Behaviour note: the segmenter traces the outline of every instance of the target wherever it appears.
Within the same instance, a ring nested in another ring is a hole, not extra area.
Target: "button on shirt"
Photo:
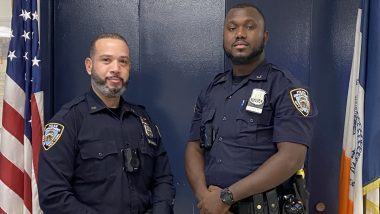
[[[306,88],[289,73],[281,70],[271,64],[264,61],[246,78],[236,85],[232,83],[232,70],[227,72],[217,75],[210,85],[199,94],[191,126],[189,142],[200,140],[200,127],[210,123],[213,128],[215,138],[212,148],[205,151],[205,173],[207,185],[216,185],[222,188],[229,186],[252,173],[277,151],[276,142],[291,142],[309,146],[312,136],[314,119],[317,114],[317,110],[310,98]],[[254,89],[261,89],[265,91],[264,102],[261,113],[247,111],[246,107]],[[292,94],[299,92],[307,95],[299,96]],[[299,101],[300,97],[309,101]]]
[[[173,181],[166,152],[162,145],[154,124],[150,122],[149,116],[142,107],[129,104],[122,100],[120,115],[117,115],[107,108],[94,92],[90,92],[65,105],[51,120],[48,125],[53,123],[58,124],[62,133],[57,141],[51,141],[55,144],[44,145],[41,150],[39,164],[39,180],[38,178],[40,204],[45,213],[145,213],[148,209],[152,209],[154,213],[171,213],[174,194]],[[140,168],[134,172],[125,172],[123,156],[121,151],[126,148],[130,148],[139,150]],[[157,140],[156,145],[152,145],[148,143],[140,118],[146,118]]]

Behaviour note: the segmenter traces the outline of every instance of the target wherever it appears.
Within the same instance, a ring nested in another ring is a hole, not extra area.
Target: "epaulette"
[[[81,102],[85,100],[85,96],[82,95],[82,96],[77,97],[65,104],[62,108],[69,108],[69,109],[74,106],[75,106]]]
[[[136,113],[137,115],[142,116],[147,114],[145,108],[146,110],[145,106],[139,104],[135,104],[133,103],[127,102],[127,104],[132,112]]]
[[[130,102],[126,102],[132,109],[136,110],[137,109],[141,109],[145,111],[145,109],[146,109],[144,105],[132,103]]]
[[[146,109],[145,106],[138,104],[139,105],[135,105],[145,110]]]
[[[272,69],[279,70],[277,71],[282,71],[282,69],[281,69],[275,65],[271,63],[270,64]]]
[[[63,105],[61,109],[58,111],[56,115],[64,116],[65,115],[70,111],[70,109],[82,102],[85,101],[85,96],[81,96],[77,97],[67,103]]]
[[[300,81],[296,78],[295,77],[293,74],[293,73],[286,69],[281,69],[275,65],[273,64],[271,64],[271,68],[280,72],[281,72],[285,79],[286,78],[289,82],[302,85]]]
[[[212,86],[213,85],[221,81],[225,81],[227,76],[230,71],[225,71],[225,72],[217,74],[214,78],[212,82]]]

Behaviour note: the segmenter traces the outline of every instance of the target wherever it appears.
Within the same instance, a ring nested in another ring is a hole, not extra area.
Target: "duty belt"
[[[280,212],[279,205],[279,201],[276,189],[273,189],[266,192],[257,194],[246,198],[241,200],[237,202],[231,206],[230,211],[235,214],[279,214]]]

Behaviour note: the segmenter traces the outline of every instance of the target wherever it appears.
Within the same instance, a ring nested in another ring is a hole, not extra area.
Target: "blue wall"
[[[159,124],[170,159],[175,178],[177,193],[175,209],[176,213],[193,213],[195,203],[183,169],[183,156],[194,104],[200,89],[208,83],[214,75],[229,67],[229,62],[225,59],[222,47],[222,28],[225,11],[232,5],[241,1],[204,0],[200,1],[160,0],[111,0],[95,1],[58,0],[54,1],[41,1],[41,41],[46,101],[45,118],[49,119],[64,103],[88,90],[90,81],[83,64],[84,59],[87,55],[90,40],[99,33],[113,31],[124,35],[130,43],[133,66],[131,80],[125,95],[129,101],[145,105],[152,116]],[[356,0],[292,0],[287,1],[265,0],[251,1],[259,6],[265,14],[270,37],[266,50],[268,60],[291,71],[306,84],[310,86],[312,94],[318,105],[320,114],[312,147],[309,151],[308,166],[308,182],[311,193],[311,213],[317,213],[313,210],[316,203],[323,202],[327,207],[325,213],[337,213],[337,199],[339,172],[339,163],[345,106],[346,93],[353,49],[356,12],[358,4]]]

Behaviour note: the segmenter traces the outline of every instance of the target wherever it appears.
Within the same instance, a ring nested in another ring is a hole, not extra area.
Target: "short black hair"
[[[262,17],[264,25],[264,29],[266,29],[265,21],[265,17],[262,11],[255,5],[251,3],[240,3],[235,5],[234,5],[228,10],[226,14],[228,14],[228,11],[229,13],[232,9],[247,8],[252,8],[256,10],[260,15]]]
[[[89,53],[92,58],[95,53],[95,45],[98,40],[108,38],[121,40],[121,41],[125,42],[126,45],[129,46],[127,41],[124,37],[119,34],[115,33],[103,33],[99,35],[91,41],[90,46]]]

